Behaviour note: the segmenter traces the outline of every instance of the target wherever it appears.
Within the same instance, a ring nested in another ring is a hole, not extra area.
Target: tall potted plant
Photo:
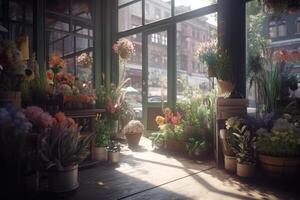
[[[105,119],[101,119],[101,115],[99,113],[96,118],[95,133],[95,147],[94,151],[95,151],[94,155],[94,159],[98,160],[99,161],[107,161],[108,157],[107,147],[108,147],[110,140],[109,130],[107,126],[107,120]]]
[[[39,151],[40,157],[44,164],[45,168],[48,172],[48,185],[49,191],[54,192],[66,192],[74,190],[79,187],[78,178],[78,164],[85,159],[88,154],[86,147],[92,141],[93,135],[84,136],[80,134],[80,128],[71,118],[67,118],[63,113],[57,113],[55,116],[57,122],[50,128],[45,131],[41,136],[39,142],[40,149]]]
[[[235,138],[237,141],[237,145],[233,146],[233,150],[236,155],[237,159],[237,175],[243,177],[250,177],[254,175],[255,171],[255,164],[256,160],[255,153],[255,142],[256,138],[252,136],[250,131],[249,131],[245,125],[244,124],[241,128],[237,127],[234,127],[234,131],[232,133]]]

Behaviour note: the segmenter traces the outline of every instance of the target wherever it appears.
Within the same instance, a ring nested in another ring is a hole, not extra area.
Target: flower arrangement
[[[296,157],[300,156],[300,133],[298,128],[292,123],[290,123],[288,119],[283,117],[284,118],[280,118],[275,121],[273,128],[269,131],[265,129],[260,129],[256,132],[258,136],[257,145],[258,152],[262,154],[267,155],[281,157]]]
[[[143,133],[144,131],[144,125],[138,120],[132,120],[125,126],[123,132],[124,130],[125,134],[130,134]]]
[[[77,59],[77,62],[82,65],[82,66],[87,68],[91,66],[92,62],[92,58],[86,53],[82,53]]]
[[[26,67],[23,61],[22,55],[21,53],[17,48],[15,42],[6,40],[0,42],[0,90],[5,91],[20,91],[21,89],[22,84],[24,81],[31,80],[34,76],[34,75],[31,69],[27,68]]]
[[[32,125],[28,120],[21,109],[17,109],[17,108],[11,105],[7,105],[6,107],[0,108],[0,124],[1,130],[7,128],[11,129],[12,127],[18,135],[19,132],[20,133],[29,133],[32,127]]]
[[[112,46],[114,52],[118,54],[121,58],[126,60],[130,57],[129,56],[133,54],[135,50],[134,48],[134,44],[129,40],[124,38],[120,39],[113,45],[113,48]]]
[[[58,53],[53,53],[50,57],[48,62],[49,64],[50,69],[52,70],[54,74],[56,74],[60,72],[65,66],[65,62],[64,61]]]
[[[93,139],[94,135],[82,136],[80,132],[81,127],[76,124],[72,118],[66,117],[63,112],[58,112],[54,117],[56,121],[51,128],[48,129],[41,135],[39,143],[40,143],[40,149],[39,153],[41,158],[44,163],[47,170],[54,168],[59,171],[64,169],[65,167],[69,167],[78,164],[85,159],[88,154],[86,147],[90,142]]]
[[[43,111],[44,110],[39,107],[35,106],[30,106],[25,109],[24,113],[28,120],[34,125],[42,129],[49,128],[55,123],[55,119],[48,113]]]

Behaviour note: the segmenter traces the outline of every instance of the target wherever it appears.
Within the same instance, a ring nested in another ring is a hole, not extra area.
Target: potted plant
[[[210,146],[208,142],[203,138],[189,138],[186,145],[187,150],[189,155],[198,158],[203,159],[207,158],[209,151]]]
[[[124,131],[128,144],[129,147],[137,147],[139,143],[140,139],[143,134],[144,130],[144,126],[140,121],[136,120],[132,120],[124,127]]]
[[[210,41],[202,43],[201,42],[197,51],[198,59],[199,57],[200,62],[205,63],[206,63],[208,70],[208,76],[211,77],[216,77],[216,70],[215,68],[217,63],[218,51],[217,41],[215,40],[210,40]]]
[[[236,155],[237,159],[237,175],[243,177],[250,177],[254,175],[255,171],[255,164],[256,160],[255,153],[255,143],[256,137],[252,136],[250,131],[248,130],[246,125],[243,125],[241,128],[237,127],[232,128],[234,129],[232,133],[237,141],[237,145],[233,146],[233,150]]]
[[[160,149],[164,148],[165,144],[165,139],[166,141],[165,135],[166,134],[160,131],[155,132],[151,133],[151,136],[150,134],[149,138],[152,142],[152,146],[156,148]]]
[[[23,58],[21,52],[17,48],[15,42],[6,40],[0,42],[0,104],[5,105],[3,104],[11,103],[15,105],[16,107],[21,108],[21,91],[24,81],[30,80],[34,78],[34,74],[24,63]]]
[[[269,131],[265,129],[261,129],[257,130],[258,137],[257,144],[257,148],[259,155],[259,159],[263,169],[272,177],[279,178],[290,178],[299,173],[300,165],[300,142],[299,129],[296,127],[285,118],[280,118],[275,121],[273,128]]]
[[[101,119],[101,115],[99,113],[96,118],[95,131],[95,140],[94,159],[100,161],[107,161],[108,157],[107,147],[108,147],[110,140],[109,130],[107,126],[107,120],[105,119]]]
[[[217,80],[219,88],[219,94],[222,95],[231,94],[234,88],[234,84],[232,82],[232,69],[231,65],[232,65],[230,58],[226,50],[223,50],[219,49],[218,54],[216,68]]]
[[[111,141],[108,147],[108,159],[109,163],[114,164],[115,164],[119,163],[120,159],[120,153],[121,147],[120,149],[120,144],[114,141]]]
[[[84,136],[80,134],[80,128],[72,119],[67,117],[62,113],[58,113],[54,116],[57,122],[50,128],[45,131],[41,136],[39,142],[40,149],[39,150],[40,157],[43,162],[48,173],[48,185],[49,191],[54,192],[66,192],[74,190],[79,187],[78,178],[78,164],[85,159],[88,154],[88,152],[86,148],[93,138],[93,135]]]

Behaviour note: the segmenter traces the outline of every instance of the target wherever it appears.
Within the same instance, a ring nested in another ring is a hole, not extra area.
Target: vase
[[[241,177],[253,177],[255,173],[255,164],[247,164],[237,163],[237,175]]]
[[[222,95],[231,94],[234,88],[234,87],[233,83],[229,81],[217,80],[218,84],[218,94],[222,96]]]
[[[0,106],[4,106],[6,104],[13,104],[15,107],[20,108],[21,106],[21,92],[17,91],[0,91]]]
[[[120,159],[120,152],[118,151],[108,151],[108,159],[109,163],[114,164],[115,164],[119,163]]]
[[[74,165],[72,166],[66,167],[62,170],[52,170],[48,171],[48,185],[49,191],[57,193],[65,192],[69,192],[74,190],[78,188],[79,187],[78,178],[78,165]]]
[[[129,147],[133,147],[133,148],[138,146],[142,135],[142,133],[125,133],[125,134],[128,144]]]

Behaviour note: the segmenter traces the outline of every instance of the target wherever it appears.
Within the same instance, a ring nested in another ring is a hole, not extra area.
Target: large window
[[[77,58],[81,53],[86,53],[93,57],[93,35],[92,6],[92,0],[71,0],[58,2],[56,1],[47,0],[46,3],[46,20],[45,18],[48,55],[50,57],[53,53],[57,53],[62,56],[66,63],[66,69],[67,71],[76,75],[83,81],[88,82],[92,81],[92,68],[85,68],[77,62]]]

